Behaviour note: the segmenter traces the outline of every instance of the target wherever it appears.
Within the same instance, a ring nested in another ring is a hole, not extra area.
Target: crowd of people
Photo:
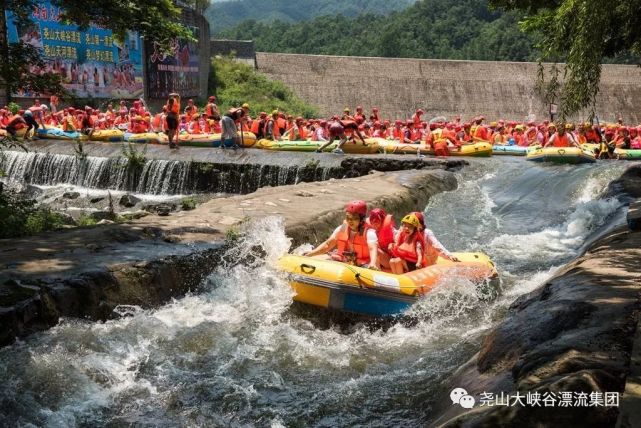
[[[221,133],[228,144],[223,146],[239,147],[238,131],[254,133],[257,139],[286,140],[309,140],[319,142],[319,152],[334,142],[339,141],[335,152],[342,153],[341,147],[348,141],[359,141],[366,145],[366,138],[380,138],[394,140],[408,144],[423,144],[431,147],[436,155],[445,156],[467,144],[486,142],[496,145],[530,146],[534,145],[564,147],[593,143],[599,145],[598,155],[612,158],[615,148],[641,149],[641,127],[626,126],[621,119],[616,124],[570,123],[553,123],[546,120],[539,123],[532,121],[521,122],[500,120],[487,123],[481,114],[463,123],[459,115],[450,120],[441,117],[425,121],[423,109],[417,109],[410,119],[383,120],[376,106],[367,116],[362,106],[357,106],[354,112],[346,107],[341,115],[335,115],[327,119],[307,119],[290,115],[276,109],[269,113],[261,112],[253,119],[250,115],[250,105],[245,103],[222,114],[217,105],[215,96],[210,96],[205,106],[200,109],[190,98],[183,108],[179,94],[171,94],[160,112],[152,114],[142,100],[136,100],[129,105],[123,99],[117,107],[109,103],[104,112],[87,106],[81,109],[70,107],[59,110],[57,97],[51,97],[50,108],[36,99],[31,107],[12,115],[6,107],[0,110],[0,128],[14,135],[18,129],[26,127],[28,137],[31,130],[46,125],[59,127],[64,131],[77,131],[90,135],[95,130],[118,129],[135,134],[151,132],[167,133],[171,148],[177,148],[176,133],[200,134]]]
[[[412,212],[402,218],[400,228],[396,230],[394,219],[381,208],[374,208],[368,213],[366,201],[356,200],[348,203],[345,207],[345,221],[337,227],[328,239],[312,250],[303,255],[308,256],[325,257],[329,259],[375,270],[381,270],[401,274],[435,264],[439,256],[455,262],[460,261],[443,247],[431,230],[426,227],[423,212]]]

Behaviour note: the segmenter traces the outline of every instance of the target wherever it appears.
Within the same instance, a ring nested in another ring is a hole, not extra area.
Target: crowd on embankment
[[[256,139],[327,142],[327,146],[335,140],[340,140],[337,150],[349,139],[382,138],[408,144],[424,144],[430,146],[437,155],[447,156],[451,150],[458,150],[463,145],[482,141],[497,145],[529,146],[534,145],[565,147],[587,143],[600,144],[601,156],[610,157],[616,147],[626,149],[641,149],[641,126],[628,126],[620,119],[615,123],[562,123],[527,121],[521,122],[501,119],[487,123],[482,114],[462,122],[460,115],[449,120],[441,116],[425,120],[423,109],[417,109],[410,119],[383,119],[375,106],[367,116],[362,106],[357,106],[354,112],[346,107],[342,114],[322,119],[307,119],[286,114],[282,111],[260,112],[252,119],[249,104],[245,103],[224,113],[219,112],[215,96],[210,96],[205,106],[199,108],[191,98],[182,108],[179,95],[173,94],[160,112],[151,113],[142,99],[128,103],[123,100],[116,106],[109,104],[104,111],[87,106],[83,108],[68,107],[58,110],[59,100],[51,96],[49,107],[36,99],[31,107],[12,112],[6,107],[0,110],[0,130],[15,136],[21,129],[27,139],[40,128],[58,128],[65,132],[81,132],[90,139],[95,131],[118,130],[132,134],[156,133],[169,135],[169,146],[174,147],[172,134],[202,135],[207,134],[221,134],[232,142],[236,141],[238,131],[254,133]]]

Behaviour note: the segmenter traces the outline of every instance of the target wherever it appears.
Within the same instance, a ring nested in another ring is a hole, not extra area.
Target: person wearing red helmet
[[[362,134],[358,129],[359,125],[353,120],[334,120],[329,123],[329,140],[318,148],[316,151],[318,153],[322,152],[325,148],[332,144],[336,139],[340,139],[339,143],[336,149],[332,153],[343,154],[342,146],[347,142],[350,137],[353,138],[354,133],[362,141],[363,145],[367,145]]]
[[[359,125],[364,123],[365,121],[365,117],[363,111],[363,107],[359,105],[359,106],[356,107],[356,112],[354,116],[354,121],[358,123]]]
[[[378,238],[375,230],[368,226],[366,221],[367,207],[366,202],[361,200],[356,200],[348,203],[345,207],[345,221],[341,225],[337,227],[329,238],[313,250],[303,255],[311,257],[329,253],[330,259],[376,270],[380,270],[378,259]]]
[[[388,214],[381,208],[376,208],[371,210],[367,221],[368,226],[376,231],[378,251],[378,259],[379,264],[383,270],[390,270],[389,259],[390,261],[389,245],[394,242],[394,238],[396,231],[393,216]]]
[[[208,102],[205,108],[205,112],[209,120],[220,120],[220,113],[218,107],[216,103],[216,97],[212,95],[208,98]]]
[[[485,117],[481,115],[475,118],[475,125],[472,127],[471,132],[474,141],[489,141],[489,137],[487,128],[483,124]]]
[[[373,107],[371,116],[373,116],[373,121],[379,121],[381,120],[379,114],[379,110],[377,107]]]
[[[424,112],[421,108],[417,109],[416,110],[412,117],[412,121],[413,123],[415,128],[420,124],[422,120],[421,117],[424,113]]]

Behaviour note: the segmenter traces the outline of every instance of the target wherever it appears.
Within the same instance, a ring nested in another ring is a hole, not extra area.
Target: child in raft
[[[401,274],[421,268],[425,266],[425,244],[423,235],[421,231],[420,222],[414,213],[410,213],[401,219],[401,228],[397,233],[394,242],[389,245],[389,249],[393,257],[389,262],[392,273],[397,274]]]

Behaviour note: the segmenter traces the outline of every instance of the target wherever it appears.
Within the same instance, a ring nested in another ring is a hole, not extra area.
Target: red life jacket
[[[384,220],[379,230],[376,232],[378,240],[378,244],[379,248],[385,252],[388,252],[389,243],[390,244],[394,242],[394,220],[392,215],[387,215]],[[368,218],[367,223],[368,228],[372,228]]]
[[[350,238],[350,231],[347,223],[344,223],[341,228],[336,239],[337,239],[337,250],[335,254],[335,259],[342,261],[346,261],[344,254],[347,251],[353,251],[355,255],[356,264],[361,265],[368,264],[370,260],[369,250],[366,237],[367,231],[370,227],[365,224],[362,234],[357,233],[353,235],[352,241]]]
[[[553,144],[554,147],[570,147],[570,142],[568,137],[566,133],[562,136],[558,134],[557,134]]]
[[[299,135],[299,139],[303,141],[307,139],[307,133],[304,126],[297,126]]]
[[[416,229],[413,234],[406,239],[406,234],[399,232],[399,233],[392,248],[392,254],[397,257],[412,263],[417,263],[418,257],[417,244],[421,244],[425,254],[425,246],[426,248],[424,237],[422,232]],[[423,254],[423,266],[425,266],[427,260]]]

